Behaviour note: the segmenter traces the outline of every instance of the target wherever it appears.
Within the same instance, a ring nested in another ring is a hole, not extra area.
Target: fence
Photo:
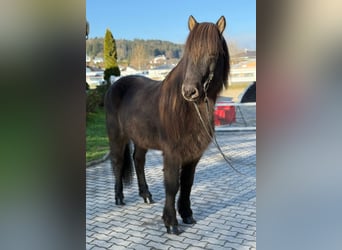
[[[223,102],[219,102],[216,104],[215,117],[215,131],[256,131],[256,102],[250,103],[245,103]]]

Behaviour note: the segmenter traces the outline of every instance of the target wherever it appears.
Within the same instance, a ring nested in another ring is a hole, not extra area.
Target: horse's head
[[[185,60],[185,74],[182,86],[182,95],[186,101],[196,101],[205,95],[206,92],[215,91],[216,95],[222,88],[224,83],[226,85],[229,69],[229,57],[227,45],[222,34],[225,28],[226,24],[225,18],[223,16],[218,20],[216,24],[212,23],[198,23],[193,16],[189,17],[188,25],[190,32],[185,47],[184,55],[183,59]],[[212,87],[212,85],[217,85],[221,85]]]

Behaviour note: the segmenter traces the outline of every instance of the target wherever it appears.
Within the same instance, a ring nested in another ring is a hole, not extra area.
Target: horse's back
[[[158,106],[160,87],[160,82],[158,82],[143,76],[127,76],[121,78],[112,85],[107,92],[106,99],[107,127],[110,126],[118,130],[126,137],[133,140],[136,143],[145,148],[156,148],[157,146],[156,138],[158,138],[159,128],[159,113]]]
[[[127,76],[123,77],[118,80],[112,85],[110,87],[108,91],[109,96],[106,98],[112,99],[117,98],[115,99],[123,100],[128,97],[131,98],[144,92],[148,91],[148,89],[155,88],[158,84],[158,82],[143,76],[135,76],[131,75],[133,76]]]

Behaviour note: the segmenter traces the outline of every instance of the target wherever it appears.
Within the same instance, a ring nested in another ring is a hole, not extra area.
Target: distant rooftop
[[[159,70],[164,69],[173,69],[171,68],[175,67],[175,65],[165,64],[166,65],[162,65],[152,68],[155,69]]]
[[[233,57],[238,58],[238,57],[242,58],[240,57],[255,58],[256,56],[256,51],[249,50],[245,49],[245,51],[234,55]]]

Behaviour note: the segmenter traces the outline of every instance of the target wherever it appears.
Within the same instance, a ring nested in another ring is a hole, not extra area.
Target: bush
[[[110,76],[112,75],[116,76],[120,76],[120,71],[118,67],[117,66],[115,67],[108,68],[104,70],[104,79],[108,82],[110,82]]]
[[[91,89],[87,90],[86,107],[86,111],[87,115],[96,111],[98,107],[103,107],[104,105],[104,101],[105,95],[107,91],[111,84],[109,83],[95,87],[97,88],[95,89]]]
[[[93,113],[98,108],[101,101],[101,96],[96,89],[94,90],[89,90],[87,91],[86,104],[86,111],[87,117],[89,113]]]
[[[98,103],[100,107],[103,107],[104,105],[104,101],[105,95],[107,91],[111,84],[110,84],[108,80],[107,83],[108,84],[104,84],[96,87],[96,92],[98,93],[100,100],[99,98],[99,103]]]

